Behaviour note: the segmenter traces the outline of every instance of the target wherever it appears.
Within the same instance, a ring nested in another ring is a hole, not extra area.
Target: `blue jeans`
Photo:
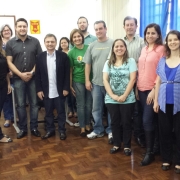
[[[67,100],[69,111],[70,112],[74,113],[77,112],[76,102],[76,98],[72,95],[71,91],[67,96],[68,102]]]
[[[81,83],[73,82],[73,87],[76,93],[77,110],[78,118],[80,125],[81,128],[85,128],[86,125],[90,125],[91,114],[92,108],[92,99],[91,92],[86,89],[85,84]]]
[[[92,114],[95,122],[94,127],[93,133],[94,131],[97,135],[98,134],[104,133],[104,128],[102,120],[103,111],[104,99],[106,92],[104,86],[101,86],[92,84],[93,87],[91,91],[92,96],[93,100]],[[106,133],[108,134],[112,132],[111,127],[111,121],[109,113],[108,114],[108,127],[106,129]]]
[[[22,80],[18,78],[14,78],[14,89],[16,102],[17,106],[17,110],[19,121],[19,126],[20,130],[28,131],[27,130],[27,121],[26,102],[26,94],[27,94],[30,106],[30,130],[37,129],[38,125],[38,112],[37,97],[36,93],[35,82],[34,78],[27,82],[25,82]]]
[[[12,96],[12,92],[11,94],[8,94],[6,98],[6,102],[5,100],[3,107],[4,118],[5,120],[9,120],[13,121],[14,119],[13,120],[14,116],[13,111]]]
[[[143,118],[143,126],[145,131],[153,131],[155,128],[155,113],[153,109],[153,104],[147,105],[146,101],[147,99],[147,97],[151,90],[143,91],[139,91],[138,89],[138,93],[141,105],[142,105],[143,115],[142,120]]]

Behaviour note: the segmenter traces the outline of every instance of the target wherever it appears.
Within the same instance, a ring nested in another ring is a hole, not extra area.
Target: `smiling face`
[[[136,32],[137,26],[134,19],[128,19],[130,20],[126,20],[125,23],[124,28],[127,36],[134,36]]]
[[[125,45],[123,41],[119,40],[115,42],[114,46],[113,51],[116,57],[123,57],[125,53],[127,50]]]
[[[12,37],[11,31],[8,26],[5,26],[3,30],[2,31],[2,37],[5,39],[10,39],[11,35]]]
[[[175,51],[180,49],[180,41],[177,36],[176,34],[169,34],[167,40],[167,44],[169,48],[171,51]]]
[[[99,40],[102,40],[106,38],[107,28],[104,27],[103,23],[97,23],[99,24],[95,24],[94,27],[96,35]]]
[[[146,35],[146,40],[149,45],[152,45],[156,43],[156,41],[159,37],[159,36],[157,32],[154,27],[150,27],[152,28],[147,28]]]
[[[53,37],[47,37],[44,41],[45,46],[48,52],[51,52],[55,51],[55,50],[57,43],[55,38]]]
[[[16,32],[19,37],[25,37],[27,34],[27,28],[28,28],[27,24],[23,21],[18,21],[20,22],[17,22],[16,28]]]
[[[76,46],[82,45],[83,38],[82,38],[81,34],[80,34],[77,32],[75,32],[72,37],[73,44]]]

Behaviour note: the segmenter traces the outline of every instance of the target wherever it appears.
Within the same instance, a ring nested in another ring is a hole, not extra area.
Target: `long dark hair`
[[[116,62],[116,56],[114,52],[114,47],[116,42],[119,41],[123,42],[124,46],[125,46],[126,50],[123,56],[122,63],[122,64],[127,63],[129,57],[126,43],[125,42],[123,39],[116,39],[113,44],[112,47],[112,49],[110,59],[108,64],[110,68],[111,65],[115,66],[114,65]]]
[[[152,24],[147,25],[144,31],[144,40],[148,45],[148,42],[146,40],[146,35],[148,28],[150,28],[154,27],[155,30],[159,36],[156,40],[155,43],[157,45],[163,45],[162,34],[161,33],[161,29],[159,25],[155,23],[150,23]]]
[[[59,44],[58,51],[62,51],[61,45],[61,41],[64,40],[66,40],[68,44],[68,48],[69,47],[69,43],[70,43],[69,39],[66,37],[62,37],[59,42]]]
[[[170,34],[176,35],[179,41],[180,41],[180,32],[176,30],[171,30],[167,35],[165,39],[165,46],[164,44],[166,51],[166,56],[168,59],[171,55],[171,51],[168,45],[168,38]],[[180,52],[180,48],[179,46],[179,50]],[[180,57],[180,54],[179,55]]]

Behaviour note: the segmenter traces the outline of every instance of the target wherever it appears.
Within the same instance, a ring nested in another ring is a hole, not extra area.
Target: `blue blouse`
[[[175,114],[180,111],[180,99],[179,95],[180,91],[180,66],[177,67],[177,70],[175,76],[174,81],[168,81],[166,75],[165,68],[166,58],[165,57],[161,58],[158,64],[156,73],[160,76],[161,82],[161,83],[158,96],[158,102],[161,110],[165,113],[166,113],[166,103],[167,105],[166,98],[166,90],[167,84],[172,83],[173,85],[173,89],[174,89],[173,93],[174,105],[173,114]]]
[[[173,94],[174,90],[174,86],[173,83],[167,83],[166,88],[166,104],[174,104],[174,98]],[[168,67],[168,66],[165,62],[165,70],[167,81],[171,82],[174,81],[177,70],[177,69],[179,65],[177,67],[173,68]]]

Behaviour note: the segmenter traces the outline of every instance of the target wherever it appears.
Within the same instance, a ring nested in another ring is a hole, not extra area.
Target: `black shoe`
[[[86,137],[87,133],[86,135],[86,132],[81,132],[80,135],[82,137]]]
[[[27,132],[22,130],[21,129],[17,136],[17,139],[20,139],[27,135]]]
[[[60,138],[61,140],[65,140],[67,136],[66,137],[66,133],[62,132],[60,134]]]
[[[121,149],[119,147],[117,148],[114,147],[110,149],[110,154],[112,154],[116,153]]]
[[[124,153],[126,156],[130,156],[131,154],[131,149],[127,148],[129,149],[124,149]]]
[[[154,160],[155,159],[154,156],[153,152],[146,152],[146,153],[143,160],[142,160],[140,164],[141,166],[145,166],[151,164]]]
[[[108,142],[109,144],[113,144],[113,138],[112,137],[108,139]]]
[[[31,131],[31,134],[37,137],[40,137],[41,136],[40,132],[36,129],[35,129]]]
[[[43,136],[40,138],[45,139],[46,139],[50,137],[55,136],[55,132],[53,130],[52,132],[48,132]]]
[[[161,167],[162,170],[165,171],[169,170],[171,166],[171,163],[166,163],[169,165],[164,165],[164,162]]]

